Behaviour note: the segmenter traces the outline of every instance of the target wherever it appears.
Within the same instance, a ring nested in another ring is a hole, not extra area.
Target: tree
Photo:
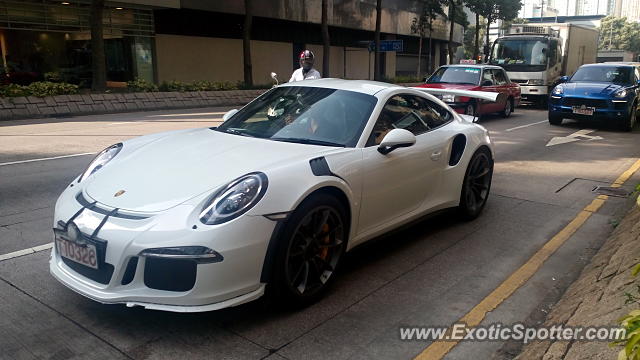
[[[252,17],[253,15],[252,0],[244,0],[245,12],[245,16],[243,30],[243,61],[244,81],[245,85],[249,86],[253,85],[252,71],[251,50],[251,39]]]
[[[418,61],[416,77],[419,79],[421,78],[421,69],[422,47],[423,39],[426,34],[427,29],[428,30],[429,36],[428,54],[427,63],[427,72],[431,73],[431,60],[433,20],[437,19],[438,15],[447,18],[442,8],[444,4],[444,0],[422,0],[421,2],[422,8],[420,12],[420,16],[413,19],[411,27],[411,32],[419,35],[419,40]]]
[[[92,0],[90,8],[90,26],[91,38],[92,60],[92,89],[95,91],[104,91],[106,88],[106,61],[103,34],[103,20],[104,0]]]
[[[634,52],[640,52],[640,24],[633,22],[628,22],[626,17],[619,18],[612,16],[608,16],[602,19],[600,29],[600,34],[599,49],[603,50],[616,49]]]
[[[448,4],[449,8],[448,18],[450,23],[449,36],[448,46],[449,64],[453,63],[454,59],[454,51],[453,40],[454,28],[455,24],[460,24],[466,28],[469,24],[467,20],[466,15],[463,10],[463,6],[464,4],[462,0],[448,0]]]
[[[330,40],[328,26],[328,0],[322,0],[322,22],[321,26],[323,42],[323,76],[328,77],[330,76]]]
[[[382,0],[376,0],[376,15],[375,34],[374,38],[375,43],[374,62],[374,80],[381,81],[380,66],[380,42],[381,20],[381,11],[382,13],[381,6]]]
[[[521,0],[490,0],[486,1],[474,2],[473,8],[472,10],[486,19],[486,34],[485,32],[486,40],[484,53],[488,58],[489,52],[489,45],[490,43],[489,38],[490,28],[491,24],[498,20],[509,21],[515,19],[522,6]]]
[[[465,57],[472,59],[477,59],[480,52],[480,46],[479,41],[484,38],[485,31],[485,23],[481,20],[477,26],[470,26],[465,32],[463,41],[464,45]]]

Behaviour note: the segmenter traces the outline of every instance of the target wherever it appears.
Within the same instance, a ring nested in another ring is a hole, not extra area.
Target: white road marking
[[[604,139],[600,136],[595,136],[587,135],[595,131],[591,129],[582,129],[564,137],[555,137],[550,140],[546,145],[547,147],[562,144],[569,143],[581,140],[586,140],[590,141],[595,140],[600,140]]]
[[[26,160],[16,161],[10,162],[0,163],[0,166],[4,166],[11,165],[26,163],[42,161],[59,159],[66,158],[82,156],[96,154],[92,152],[93,153],[84,153],[65,155],[53,157],[45,158],[32,159]]]
[[[46,244],[29,248],[1,255],[0,256],[0,261],[2,261],[22,256],[34,253],[51,249],[53,247],[53,243],[50,243]]]
[[[541,121],[524,125],[515,127],[513,128],[507,129],[506,132],[510,132],[516,130],[528,127],[535,125],[544,123],[548,122],[548,120],[545,120]]]

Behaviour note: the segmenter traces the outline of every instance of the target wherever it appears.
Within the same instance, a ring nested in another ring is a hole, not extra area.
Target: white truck
[[[494,42],[488,63],[503,67],[512,81],[521,85],[522,100],[544,103],[547,99],[550,91],[559,81],[562,76],[571,76],[581,65],[596,62],[599,32],[596,28],[568,23],[550,23],[545,24],[512,24],[507,35],[500,37]]]

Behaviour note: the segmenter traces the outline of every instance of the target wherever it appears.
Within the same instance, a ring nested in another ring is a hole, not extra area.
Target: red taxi
[[[486,65],[473,65],[461,64],[442,66],[429,77],[426,82],[417,87],[449,89],[460,89],[476,91],[499,92],[506,95],[502,101],[494,102],[478,101],[472,98],[449,95],[439,95],[440,98],[459,113],[477,116],[492,113],[499,113],[504,117],[509,117],[516,107],[520,105],[521,93],[520,86],[510,81],[504,69],[498,66]]]

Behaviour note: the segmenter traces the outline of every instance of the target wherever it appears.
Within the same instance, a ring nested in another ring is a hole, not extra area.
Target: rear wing
[[[466,90],[446,89],[429,88],[415,87],[410,87],[410,89],[416,90],[428,93],[434,95],[450,95],[466,97],[474,98],[483,100],[491,102],[503,102],[507,96],[504,94],[495,92],[475,91]]]

